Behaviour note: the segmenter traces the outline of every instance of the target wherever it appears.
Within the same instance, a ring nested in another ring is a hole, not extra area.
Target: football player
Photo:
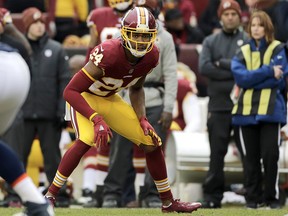
[[[88,51],[86,57],[86,61],[90,60],[89,59],[90,53],[93,48],[97,45],[104,41],[115,37],[120,35],[121,19],[128,10],[132,8],[133,4],[133,0],[108,0],[109,7],[105,7],[97,8],[91,11],[87,19],[87,25],[89,29],[90,33],[90,39]],[[100,207],[102,204],[102,194],[104,182],[108,172],[109,158],[110,147],[106,148],[102,148],[100,149],[92,148],[84,155],[83,159],[84,169],[82,191],[82,195],[77,201],[85,207]]]
[[[109,167],[109,171],[105,180],[102,206],[106,208],[114,208],[120,206],[131,206],[131,204],[138,205],[144,208],[160,208],[162,204],[153,180],[148,172],[146,173],[145,169],[146,165],[145,154],[142,150],[125,138],[116,134],[111,142],[111,150]],[[153,15],[157,23],[157,36],[155,44],[160,50],[159,63],[146,78],[144,84],[146,116],[160,138],[165,143],[167,133],[172,121],[172,111],[177,92],[177,74],[176,70],[177,62],[174,43],[171,34],[164,29],[163,24],[158,18],[164,3],[160,0],[136,0],[135,3],[136,6],[146,7]],[[132,166],[132,162],[131,157],[133,151],[133,163],[136,173],[135,183],[139,185],[139,192],[137,202],[135,202],[136,198],[133,182],[135,173]],[[128,91],[123,91],[122,96],[129,103],[129,95]],[[161,146],[165,150],[165,145]]]
[[[146,8],[140,7],[135,7],[127,12],[124,16],[121,23],[121,38],[108,40],[95,47],[91,53],[89,62],[75,75],[67,86],[64,92],[64,98],[70,105],[70,115],[73,126],[76,132],[76,139],[75,143],[65,154],[62,159],[53,182],[50,186],[45,196],[54,203],[56,195],[78,164],[83,155],[93,146],[101,147],[105,147],[112,134],[110,128],[121,135],[127,138],[144,150],[146,158],[147,166],[153,178],[162,201],[162,212],[191,212],[196,210],[201,207],[201,203],[195,202],[194,203],[184,202],[173,198],[167,175],[164,156],[161,147],[162,143],[155,131],[146,118],[145,107],[145,97],[143,87],[146,75],[158,64],[159,53],[158,49],[154,45],[157,33],[156,26],[156,22],[153,16]],[[116,93],[125,88],[129,88],[129,93],[131,105],[127,103]]]
[[[26,98],[30,87],[30,74],[29,69],[26,63],[16,50],[4,43],[0,43],[0,84],[1,88],[0,99],[0,135],[2,135],[9,129]],[[5,181],[11,185],[13,189],[20,197],[26,208],[24,215],[34,215],[53,216],[54,214],[53,209],[42,196],[33,183],[30,177],[26,173],[22,164],[18,157],[7,144],[0,140],[0,176],[4,178]],[[0,11],[0,32],[3,32],[3,19]],[[7,72],[8,68],[10,72]]]

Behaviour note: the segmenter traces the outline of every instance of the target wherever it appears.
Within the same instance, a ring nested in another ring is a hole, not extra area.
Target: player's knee
[[[144,150],[145,153],[148,153],[154,151],[157,147],[156,146],[148,145],[140,144],[140,146],[139,147]]]

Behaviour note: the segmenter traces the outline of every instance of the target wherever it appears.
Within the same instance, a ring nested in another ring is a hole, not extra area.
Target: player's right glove
[[[154,129],[148,121],[146,117],[141,117],[139,121],[140,121],[140,125],[143,130],[143,131],[145,135],[149,135],[152,139],[153,142],[155,146],[161,146],[162,144],[161,138],[158,136]]]
[[[93,122],[94,126],[94,143],[95,143],[97,148],[100,147],[107,147],[108,145],[108,141],[109,137],[112,138],[112,133],[109,127],[104,120],[103,117],[99,115],[95,115],[92,119],[91,121]]]

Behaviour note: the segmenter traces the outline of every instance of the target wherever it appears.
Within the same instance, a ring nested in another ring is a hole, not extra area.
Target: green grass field
[[[72,208],[55,208],[55,216],[115,216],[158,216],[163,215],[159,209],[146,209],[142,208],[126,209],[127,208],[110,209],[92,208],[94,209]],[[183,214],[173,213],[167,215],[180,215],[187,216],[185,215],[202,216],[288,216],[288,207],[278,210],[257,209],[259,210],[244,209],[243,207],[226,207],[221,209],[212,209],[214,210],[206,209],[201,209],[191,214]],[[10,216],[20,211],[22,209],[12,208],[0,208],[0,216]]]

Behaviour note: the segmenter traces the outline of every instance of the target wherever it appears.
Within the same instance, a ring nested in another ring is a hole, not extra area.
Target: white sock
[[[44,183],[44,186],[45,184],[48,180],[47,179],[46,173],[43,171],[42,170],[39,174],[39,183]]]
[[[23,202],[27,202],[27,201],[35,203],[44,203],[46,202],[44,196],[38,191],[31,178],[27,176],[15,185],[13,188],[15,191],[21,198]]]
[[[95,179],[96,181],[96,185],[104,185],[104,181],[108,174],[108,172],[104,171],[96,170],[96,175],[97,175]]]
[[[88,189],[94,192],[96,188],[96,182],[97,174],[95,169],[90,168],[86,168],[85,170],[84,168],[83,175],[83,184],[82,188],[84,189]]]
[[[145,173],[136,173],[135,184],[139,185],[140,186],[144,186],[145,177]]]

